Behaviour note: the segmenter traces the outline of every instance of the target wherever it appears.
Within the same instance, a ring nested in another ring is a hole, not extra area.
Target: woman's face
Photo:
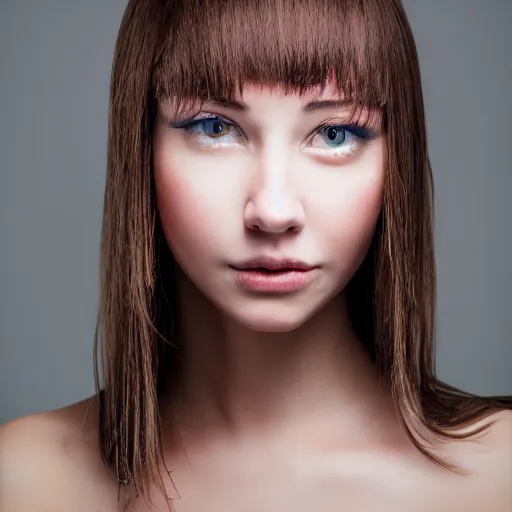
[[[371,242],[382,204],[384,168],[383,141],[379,123],[366,129],[348,126],[348,107],[342,105],[329,87],[316,90],[305,96],[284,93],[282,89],[246,86],[237,106],[206,102],[200,111],[178,114],[171,102],[160,102],[154,133],[154,171],[157,206],[166,240],[181,270],[222,313],[251,329],[259,331],[286,331],[297,328],[342,291],[362,262]]]

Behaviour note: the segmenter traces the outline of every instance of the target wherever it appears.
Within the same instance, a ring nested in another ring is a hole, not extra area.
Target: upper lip
[[[297,259],[291,258],[258,257],[230,266],[238,270],[254,270],[260,268],[271,270],[290,270],[307,271],[318,267],[315,265],[311,265]]]

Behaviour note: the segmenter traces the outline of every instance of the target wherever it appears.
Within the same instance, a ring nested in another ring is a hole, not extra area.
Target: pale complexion
[[[351,127],[350,110],[329,87],[315,89],[306,95],[286,94],[279,88],[247,86],[238,101],[245,109],[206,101],[200,111],[178,112],[171,101],[160,102],[154,135],[154,174],[158,209],[166,239],[179,265],[178,293],[182,316],[185,367],[178,400],[185,404],[177,413],[186,432],[200,432],[202,436],[246,440],[306,438],[352,446],[397,435],[388,393],[377,386],[374,368],[355,335],[348,320],[344,289],[368,251],[382,205],[384,173],[384,139],[378,117],[372,117],[366,132]],[[231,265],[260,255],[295,258],[318,267],[306,286],[292,294],[248,292],[237,285]],[[186,132],[178,128],[191,121],[215,115],[220,124],[211,119]],[[196,441],[188,439],[192,450]]]
[[[434,466],[410,446],[396,422],[388,390],[377,385],[374,368],[348,324],[343,291],[367,251],[382,204],[384,139],[381,134],[357,148],[350,158],[328,159],[326,146],[324,137],[308,137],[326,119],[344,122],[345,109],[336,107],[304,112],[304,103],[334,98],[327,91],[307,97],[285,96],[278,90],[246,89],[242,99],[250,109],[244,112],[205,103],[202,112],[222,116],[244,131],[244,141],[215,151],[202,149],[182,132],[168,127],[173,109],[161,104],[155,130],[155,173],[158,207],[168,243],[183,271],[178,273],[186,363],[177,395],[162,404],[164,457],[178,491],[165,479],[168,492],[176,512],[279,512],[334,511],[503,512],[511,511],[510,483],[512,474],[512,416],[509,411],[494,415],[497,422],[479,444],[467,441],[437,446],[436,453],[474,473],[465,479]],[[19,512],[119,512],[118,483],[102,462],[98,440],[99,419],[92,398],[59,409],[19,418],[0,427],[0,511]],[[235,282],[229,264],[264,253],[298,258],[321,266],[306,288],[285,296],[264,296],[242,290]],[[153,509],[139,500],[132,512],[169,510],[160,490],[152,488]],[[172,422],[178,426],[185,451],[179,450],[170,434]]]

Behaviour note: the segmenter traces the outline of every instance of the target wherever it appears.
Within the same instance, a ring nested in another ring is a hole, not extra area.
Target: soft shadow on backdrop
[[[109,79],[115,39],[126,1],[36,0],[2,0],[0,8],[0,424],[23,414],[56,408],[81,399],[94,392],[92,355],[98,291],[98,262],[105,170]],[[509,28],[512,21],[512,3],[508,0],[404,0],[418,47],[424,87],[431,159],[435,178],[436,210],[436,249],[438,269],[438,314],[437,371],[440,378],[458,387],[483,395],[512,393],[512,337],[510,327],[512,307],[512,199],[512,161],[510,157],[510,114],[512,110],[512,38]]]

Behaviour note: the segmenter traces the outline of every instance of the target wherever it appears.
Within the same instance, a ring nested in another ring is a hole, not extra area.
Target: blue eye
[[[214,138],[229,134],[228,133],[231,125],[227,123],[220,119],[210,118],[198,120],[192,128],[202,127],[205,134],[209,136]]]
[[[346,139],[346,132],[343,128],[332,126],[330,126],[325,128],[320,132],[322,136],[326,137],[325,142],[331,147],[336,147],[339,145],[344,143]]]
[[[355,126],[339,125],[326,125],[320,127],[317,133],[321,135],[328,146],[333,148],[337,148],[343,145],[349,138],[363,139],[367,139],[371,137],[371,135],[369,131],[363,128]]]
[[[193,120],[187,120],[173,125],[174,128],[182,129],[187,132],[195,132],[201,134],[205,134],[209,137],[217,138],[224,135],[228,134],[232,125],[232,124],[218,117],[206,117]]]
[[[217,116],[210,116],[184,121],[172,125],[172,127],[182,130],[190,140],[200,146],[211,148],[231,147],[240,145],[243,135],[237,127],[231,123]]]

